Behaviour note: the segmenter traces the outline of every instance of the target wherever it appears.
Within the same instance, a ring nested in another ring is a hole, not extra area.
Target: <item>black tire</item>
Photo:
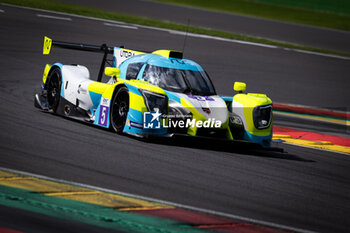
[[[128,90],[126,87],[122,87],[117,90],[117,91],[112,100],[111,106],[110,117],[111,129],[120,134],[122,133],[125,126],[126,121],[128,112],[129,112],[129,95]]]
[[[62,84],[61,73],[59,68],[54,68],[50,73],[47,79],[46,85],[47,93],[48,108],[55,113],[56,113],[57,108],[60,100],[61,84]]]

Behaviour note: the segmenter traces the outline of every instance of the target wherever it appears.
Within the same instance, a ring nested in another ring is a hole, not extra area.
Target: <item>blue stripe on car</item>
[[[176,93],[164,90],[166,93],[170,101],[171,100],[172,100],[176,102],[181,103],[181,97],[177,94]]]

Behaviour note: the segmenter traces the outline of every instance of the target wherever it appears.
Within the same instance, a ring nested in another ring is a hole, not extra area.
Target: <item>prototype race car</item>
[[[35,106],[43,110],[67,117],[78,119],[92,124],[111,129],[118,133],[124,133],[142,137],[146,137],[150,135],[172,136],[177,134],[218,138],[230,140],[241,140],[256,143],[269,148],[272,136],[272,101],[264,94],[243,93],[246,89],[246,84],[241,82],[234,82],[234,91],[238,92],[232,97],[218,96],[208,75],[202,67],[193,61],[184,58],[181,52],[170,50],[159,50],[151,52],[135,51],[119,47],[109,47],[104,44],[100,46],[56,41],[45,36],[43,54],[50,54],[51,46],[86,51],[104,53],[97,81],[90,80],[89,70],[83,65],[66,65],[59,63],[47,64],[44,71],[42,89],[41,93],[36,94],[34,100]],[[101,82],[103,74],[110,77],[109,82]],[[112,60],[107,59],[110,54],[113,55]],[[105,67],[106,63],[111,66]]]

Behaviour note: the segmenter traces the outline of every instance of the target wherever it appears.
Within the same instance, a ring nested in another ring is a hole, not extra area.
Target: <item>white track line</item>
[[[284,48],[283,48],[284,50],[297,52],[299,53],[310,54],[320,56],[335,58],[341,59],[350,60],[350,57],[346,57],[338,55],[333,54],[329,54],[318,52],[311,51],[298,49]]]
[[[122,24],[127,24],[124,22],[119,21],[104,19],[98,18],[86,16],[79,15],[67,13],[60,12],[48,10],[41,9],[28,7],[23,6],[19,6],[5,3],[0,3],[0,5],[22,9],[25,9],[29,10],[42,12],[56,14],[61,15],[74,17],[79,18],[92,20],[106,22]]]
[[[0,170],[16,173],[37,178],[49,180],[55,182],[63,183],[67,184],[96,190],[110,193],[129,197],[143,200],[152,202],[156,202],[161,204],[168,205],[176,207],[209,214],[238,220],[248,222],[255,224],[281,229],[294,232],[307,233],[315,233],[312,231],[306,230],[298,228],[291,227],[270,222],[258,220],[253,219],[231,214],[205,209],[195,207],[166,201],[133,194],[122,192],[117,191],[84,184],[76,182],[68,181],[60,179],[57,179],[41,175],[39,175],[27,172],[19,171],[14,169],[10,169],[2,167],[0,167]]]
[[[115,24],[105,22],[104,25],[106,26],[117,27],[121,28],[134,29],[138,29],[138,27],[134,26],[129,26],[125,25]]]
[[[222,41],[226,41],[235,43],[244,44],[263,47],[275,49],[279,49],[281,48],[287,51],[292,51],[294,52],[308,54],[318,56],[328,57],[337,59],[350,60],[350,57],[347,57],[338,55],[323,53],[314,52],[310,51],[297,49],[287,48],[270,45],[252,42],[237,40],[230,39],[218,37],[199,34],[191,33],[193,37],[194,36],[199,38],[203,38]],[[12,5],[12,4],[1,3],[1,5],[18,8],[22,9],[26,9],[43,12],[58,14],[62,15],[75,17],[85,19],[89,19],[91,20],[107,22],[121,24],[126,24],[123,22],[117,21],[98,18],[73,14],[54,11],[34,8],[21,6]],[[173,34],[178,34],[183,35],[185,32],[167,29],[158,28],[154,27],[140,25],[134,24],[128,24],[140,28],[144,28],[156,30],[161,31],[166,31]]]
[[[38,14],[35,16],[43,18],[55,19],[59,20],[72,21],[72,19],[67,17],[61,17],[49,15]]]
[[[264,44],[252,42],[238,40],[225,38],[213,36],[200,34],[191,33],[187,33],[187,36],[192,37],[209,39],[221,41],[236,43],[257,46],[269,48],[278,48],[277,46]],[[179,31],[173,30],[166,30],[171,34],[175,34],[185,36],[186,34],[186,32]]]
[[[4,13],[5,11],[1,9],[0,8],[0,13]]]

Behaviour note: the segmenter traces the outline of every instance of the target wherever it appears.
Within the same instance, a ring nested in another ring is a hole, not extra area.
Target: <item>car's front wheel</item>
[[[111,107],[110,117],[111,121],[111,128],[119,134],[121,134],[122,133],[125,126],[126,121],[128,112],[129,112],[129,95],[128,90],[126,87],[122,87],[117,90],[117,91],[112,100]]]

